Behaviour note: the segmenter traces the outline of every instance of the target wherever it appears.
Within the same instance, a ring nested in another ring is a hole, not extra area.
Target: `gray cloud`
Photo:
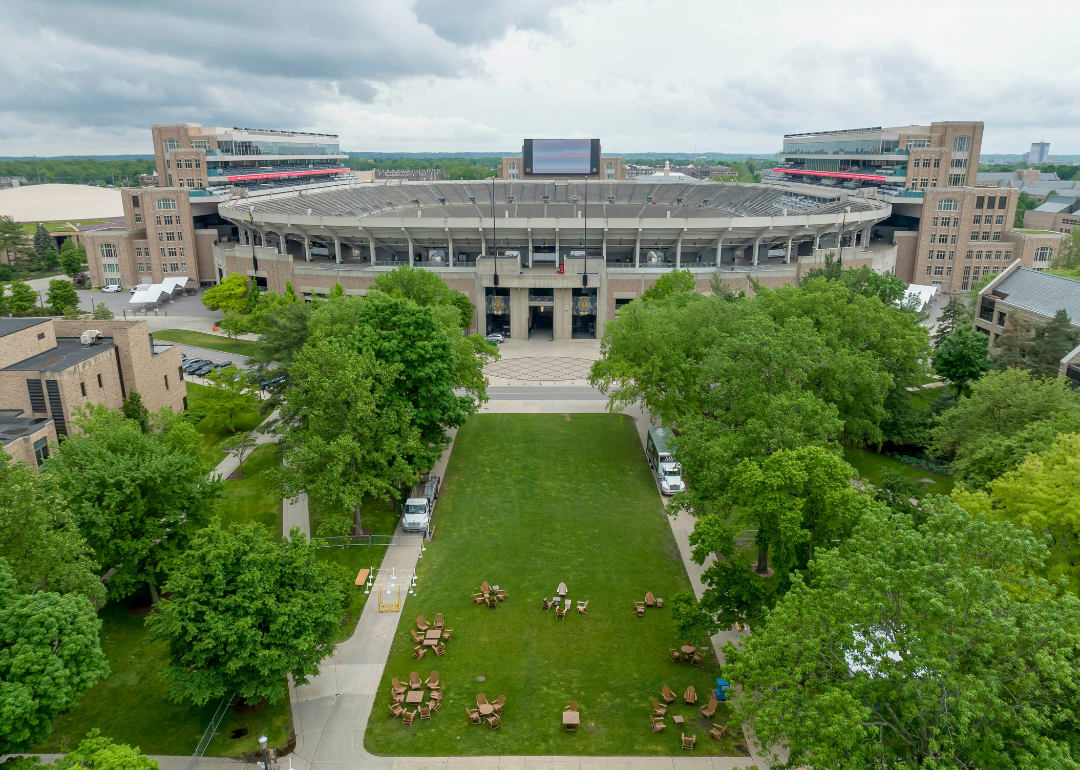
[[[469,0],[465,2],[450,0],[416,0],[414,9],[419,20],[432,28],[441,38],[463,44],[477,44],[501,37],[509,28],[559,34],[562,30],[561,22],[554,12],[563,6],[570,5],[569,0],[517,0],[511,3],[504,0]]]

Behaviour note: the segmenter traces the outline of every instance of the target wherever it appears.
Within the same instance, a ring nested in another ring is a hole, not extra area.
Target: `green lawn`
[[[212,425],[208,418],[203,418],[194,425],[203,438],[201,448],[205,459],[210,468],[216,467],[226,456],[226,452],[220,449],[220,444],[232,434],[228,434],[221,425]],[[262,422],[266,415],[256,411],[252,411],[241,416],[234,420],[234,426],[238,432],[250,431],[258,426]],[[211,386],[201,385],[194,383],[186,382],[189,410],[196,412],[202,408],[201,401],[202,394],[209,390]]]
[[[280,454],[277,444],[269,443],[258,447],[244,463],[242,472],[246,474],[246,478],[227,481],[225,497],[218,505],[217,510],[222,520],[223,528],[233,524],[243,524],[256,521],[266,526],[269,531],[280,536],[282,524],[280,487],[268,483],[263,472],[280,464]]]
[[[224,336],[196,331],[171,329],[154,332],[153,337],[158,340],[200,347],[207,349],[229,353],[238,356],[250,357],[257,354],[258,348],[254,342],[230,339]]]
[[[665,683],[680,694],[692,683],[702,704],[720,672],[713,658],[703,670],[668,661],[668,647],[678,646],[670,609],[650,610],[639,620],[631,607],[649,591],[664,599],[691,588],[632,420],[610,415],[506,415],[476,415],[459,431],[436,516],[437,535],[418,566],[417,596],[409,598],[391,649],[365,739],[366,749],[378,755],[680,755],[680,732],[669,719],[667,733],[650,732],[651,701]],[[411,728],[389,718],[390,677],[407,678],[411,670],[426,675],[439,669],[445,689],[444,709]],[[431,618],[440,611],[454,632],[446,657],[413,661],[411,629],[418,614]],[[680,699],[668,712],[687,717],[686,732],[698,735],[696,754],[737,754],[732,738],[720,743],[708,737],[708,723]],[[500,731],[470,726],[464,710],[483,691],[490,701],[503,694],[508,702]],[[550,598],[560,582],[566,582],[570,599],[590,601],[588,615],[571,612],[564,621],[541,609],[541,598]],[[507,589],[511,598],[494,609],[473,605],[471,597],[484,579]],[[562,732],[561,711],[572,699],[579,704],[583,723],[576,735]],[[723,724],[728,712],[723,706],[713,721]]]
[[[843,451],[845,460],[856,469],[861,476],[876,484],[882,473],[887,470],[898,471],[911,479],[930,479],[933,480],[925,485],[929,493],[947,495],[951,493],[955,483],[953,477],[937,475],[921,469],[912,467],[892,458],[866,449],[845,447]]]
[[[66,751],[77,744],[95,726],[114,741],[138,746],[147,754],[188,755],[194,751],[218,704],[214,702],[201,707],[173,704],[166,699],[167,685],[158,678],[167,665],[165,643],[146,644],[145,618],[129,616],[127,603],[117,602],[106,605],[98,614],[103,621],[102,647],[108,658],[111,675],[93,687],[76,707],[56,719],[53,732],[45,742],[33,748],[36,752],[50,753]],[[291,723],[290,707],[287,698],[277,704],[261,708],[249,714],[237,714],[235,708],[227,714],[206,753],[211,756],[234,756],[257,750],[257,737],[264,731],[272,747],[282,747],[287,742]],[[235,740],[229,738],[237,729],[248,729],[248,734]]]

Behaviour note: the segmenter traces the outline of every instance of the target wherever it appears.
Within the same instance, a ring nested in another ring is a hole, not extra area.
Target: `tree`
[[[963,297],[953,296],[949,300],[938,319],[935,326],[935,331],[932,342],[935,349],[941,346],[947,338],[960,328],[970,327],[974,319],[974,305],[966,301]]]
[[[641,299],[660,299],[674,294],[692,292],[696,291],[696,280],[691,270],[673,270],[669,272],[665,272],[647,289],[641,295]]]
[[[300,351],[308,337],[308,325],[313,309],[312,304],[299,302],[284,305],[274,310],[265,318],[257,344],[259,349],[255,360],[265,365],[274,362],[287,369],[294,355]]]
[[[910,516],[917,525],[921,524],[924,518],[921,509],[922,500],[926,495],[925,483],[909,477],[898,471],[892,470],[886,470],[881,475],[880,479],[873,489],[874,497],[896,513],[900,513]]]
[[[139,425],[102,405],[81,409],[74,422],[80,430],[69,436],[52,457],[46,471],[54,475],[82,532],[105,573],[106,584],[111,598],[125,598],[147,584],[153,601],[157,601],[157,588],[168,574],[169,562],[185,549],[193,532],[206,525],[225,482],[207,478],[201,461],[170,444],[166,435],[143,432]]]
[[[1031,348],[1032,334],[1032,324],[1015,311],[1009,311],[1006,316],[1005,325],[1002,332],[998,333],[997,344],[997,349],[991,358],[992,368],[999,370],[1010,368],[1029,368],[1028,355]]]
[[[93,318],[99,320],[110,320],[114,319],[114,315],[110,309],[103,303],[98,303],[94,309],[93,314]]]
[[[64,242],[61,248],[59,256],[60,268],[64,274],[72,278],[76,275],[88,269],[86,249],[82,244],[76,245],[72,239],[68,238]]]
[[[1019,194],[1015,213],[1013,226],[1021,229],[1024,225],[1024,212],[1031,209],[1037,208],[1040,204],[1036,199],[1026,192],[1021,191]]]
[[[1062,243],[1052,263],[1054,268],[1060,270],[1075,270],[1080,268],[1080,228],[1073,227],[1070,234]]]
[[[973,516],[942,498],[920,529],[907,517],[876,508],[866,512],[845,547],[822,552],[769,614],[765,625],[744,641],[742,651],[728,645],[725,677],[741,687],[731,722],[747,724],[770,753],[773,767],[783,763],[774,753],[783,744],[788,753],[785,766],[806,765],[837,770],[867,770],[884,767],[1073,767],[1080,672],[1075,640],[1080,630],[1080,601],[1036,576],[1047,551],[1034,537],[1005,524]]]
[[[38,223],[33,239],[33,250],[39,257],[43,257],[49,251],[55,250],[55,242],[43,223]]]
[[[170,682],[169,698],[201,705],[234,692],[248,703],[277,702],[288,695],[287,676],[300,686],[319,671],[320,663],[335,650],[339,628],[349,600],[349,584],[343,568],[316,559],[316,550],[295,527],[286,539],[273,536],[258,522],[225,530],[215,523],[199,532],[193,539],[191,549],[179,556],[173,574],[166,587],[173,597],[160,603],[158,611],[149,617],[150,639],[168,642],[170,665],[164,674]]]
[[[1029,350],[1028,360],[1035,375],[1045,377],[1057,377],[1061,361],[1077,344],[1080,334],[1074,329],[1066,309],[1059,309],[1052,320],[1036,327]]]
[[[226,311],[216,325],[231,339],[236,339],[240,335],[248,332],[249,328],[248,317],[233,311]]]
[[[98,728],[91,729],[76,748],[59,759],[54,766],[57,770],[159,770],[159,763],[151,757],[143,755],[138,747],[133,747],[123,744],[116,744],[111,739],[101,736]]]
[[[1036,536],[1049,538],[1050,554],[1046,576],[1051,580],[1067,577],[1072,591],[1080,590],[1080,568],[1076,564],[1075,556],[1080,537],[1080,487],[1075,483],[1080,477],[1080,434],[1060,434],[1047,451],[1029,455],[1018,467],[989,482],[986,490],[969,491],[961,485],[953,492],[953,499],[972,514],[981,514],[1011,523],[1016,527],[1031,530]]]
[[[958,329],[942,341],[934,352],[932,360],[935,373],[952,383],[958,398],[967,392],[969,383],[978,379],[991,367],[988,358],[988,336],[967,326]]]
[[[143,433],[149,433],[150,429],[150,413],[143,403],[140,394],[133,390],[123,399],[122,412],[124,418],[132,421],[139,426]]]
[[[210,372],[204,378],[209,381],[211,388],[203,393],[207,414],[210,424],[224,427],[230,433],[235,432],[235,419],[240,415],[257,410],[261,402],[257,390],[250,381],[246,373],[234,366],[230,365]]]
[[[203,294],[201,301],[209,310],[216,311],[242,313],[246,311],[248,303],[246,297],[248,289],[248,277],[238,274],[231,274],[222,279],[219,284],[206,290]]]
[[[62,314],[69,308],[77,308],[79,304],[79,297],[77,292],[71,282],[63,279],[56,279],[49,281],[48,302],[55,312]]]
[[[98,565],[52,475],[47,473],[36,473],[24,464],[6,464],[0,471],[0,557],[6,561],[19,593],[33,594],[41,591],[84,596],[99,606],[105,602],[107,594],[98,576]]]
[[[718,629],[716,622],[701,606],[696,600],[692,592],[686,591],[675,594],[669,601],[675,628],[676,638],[695,646],[703,641],[708,640]]]
[[[60,261],[57,252],[53,249],[48,249],[42,257],[41,262],[42,268],[50,271],[58,269],[60,266]]]
[[[929,451],[938,457],[949,459],[954,476],[973,489],[981,489],[990,481],[1017,467],[1029,453],[1047,451],[1059,433],[1080,432],[1080,395],[1063,379],[1041,379],[1024,370],[1008,370],[1000,372],[990,372],[971,386],[971,396],[960,398],[955,406],[942,413],[931,433]]]
[[[225,451],[234,455],[238,461],[238,468],[242,473],[242,465],[244,460],[254,451],[257,446],[257,439],[253,432],[240,433],[228,438],[222,442],[221,447]]]
[[[23,315],[33,309],[37,303],[38,296],[26,283],[19,281],[11,283],[11,294],[9,298],[9,307],[14,314]]]
[[[109,669],[100,647],[99,633],[101,625],[88,599],[83,596],[43,592],[27,595],[20,592],[6,562],[0,558],[0,716],[0,755],[25,750],[48,734],[57,715],[75,705],[92,685],[109,674]]]
[[[321,533],[340,535],[351,529],[358,535],[362,534],[361,505],[365,498],[395,499],[397,486],[408,486],[416,476],[416,458],[425,458],[420,431],[412,419],[413,413],[408,403],[393,396],[401,365],[378,363],[371,351],[359,353],[345,340],[334,338],[306,344],[290,370],[291,381],[281,408],[281,443],[285,463],[273,471],[288,498],[305,492],[332,511]]]
[[[10,266],[13,262],[12,253],[17,252],[24,248],[25,236],[20,223],[14,221],[13,217],[6,215],[0,215],[0,248],[4,251],[6,263]]]

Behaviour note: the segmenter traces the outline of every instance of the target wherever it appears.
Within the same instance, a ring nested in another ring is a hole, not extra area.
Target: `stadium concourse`
[[[501,180],[494,182],[425,182],[386,184],[341,181],[303,190],[271,190],[235,197],[219,205],[220,216],[235,225],[239,236],[216,242],[213,251],[216,278],[235,273],[251,276],[258,285],[281,293],[289,280],[297,292],[310,296],[327,294],[339,282],[347,294],[363,294],[378,273],[406,263],[439,272],[450,287],[466,293],[477,308],[473,331],[504,333],[512,339],[597,339],[605,322],[668,270],[690,269],[700,291],[708,292],[715,273],[733,290],[752,291],[750,278],[765,286],[790,284],[839,248],[846,266],[869,265],[879,273],[895,271],[896,245],[871,239],[872,227],[890,216],[891,205],[872,196],[809,196],[774,186],[672,180]]]

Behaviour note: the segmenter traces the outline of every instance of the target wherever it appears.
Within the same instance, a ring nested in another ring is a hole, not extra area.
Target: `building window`
[[[924,189],[928,187],[928,181],[930,180],[923,178],[925,179],[920,179],[920,189]]]
[[[86,391],[85,382],[80,382],[80,388],[81,396],[85,398],[87,394],[86,395]]]
[[[906,143],[907,149],[929,147],[929,139],[908,139]]]
[[[177,256],[175,247],[168,247],[168,256],[171,257],[175,257]]]
[[[975,259],[978,260],[982,260],[983,251],[977,251],[975,255]]]
[[[1004,223],[1004,216],[1002,215],[997,215],[995,218],[995,224],[998,225],[1003,225]]]
[[[946,269],[946,276],[951,276],[952,270],[952,266],[947,266]]]
[[[950,250],[948,253],[948,260],[952,261],[954,260],[955,252]]]
[[[165,215],[164,218],[164,224],[169,226],[173,225],[174,221],[173,216],[171,215]]]
[[[179,141],[175,139],[163,139],[163,150],[168,151],[179,149],[180,145]]]
[[[178,186],[182,188],[185,187],[185,182],[183,178],[181,178],[180,180],[179,178]]]
[[[988,196],[987,201],[986,208],[989,209],[995,208],[996,196]]]
[[[962,285],[962,290],[966,292],[969,288],[969,283],[971,267],[969,266],[965,266],[964,271]]]
[[[142,256],[142,249],[138,247],[135,250],[135,254],[138,258]]]
[[[943,266],[937,265],[934,267],[933,276],[942,276],[944,271]]]
[[[967,169],[968,159],[964,158],[957,158],[951,160],[951,164],[950,164],[952,168]]]
[[[944,233],[940,233],[938,239],[938,243],[943,244],[947,243],[948,239],[948,235]]]
[[[1009,261],[1011,260],[1012,256],[1011,251],[1005,251],[1004,256],[1004,260]]]
[[[169,198],[161,198],[156,201],[156,206],[158,210],[176,210],[177,207],[175,199]]]
[[[193,179],[192,178],[188,178],[187,180],[189,189],[190,188],[194,188],[196,186]]]
[[[1001,231],[994,231],[992,240],[996,241],[1000,241],[1001,239],[1001,235],[1002,235]]]
[[[186,266],[186,262],[181,262],[180,265],[180,272],[186,272],[187,270]]]
[[[982,236],[981,240],[984,241],[989,241],[990,239],[990,231],[982,231]]]
[[[164,381],[165,389],[169,391],[169,382],[168,375],[164,375]]]
[[[178,267],[178,263],[176,262],[170,262],[170,268],[171,272],[179,272]]]
[[[953,245],[955,245],[957,241],[957,236],[955,233],[950,236],[950,240],[949,243]]]
[[[169,231],[165,233],[165,240],[169,242],[175,242],[175,235],[173,231]]]
[[[140,273],[144,272],[144,263],[142,262],[138,262],[137,265],[137,271]]]
[[[994,254],[994,259],[999,261],[1001,260],[1002,252],[1000,251],[995,251]]]
[[[115,245],[111,243],[103,243],[99,245],[99,254],[102,259],[117,259],[117,253]]]
[[[933,178],[930,185],[932,188],[936,188],[938,182],[937,178]]]
[[[615,179],[615,163],[606,163],[605,177],[608,179]]]
[[[969,250],[966,253],[965,259],[970,260],[973,258],[973,252]]]
[[[184,257],[184,247],[179,247],[178,251],[180,257]]]
[[[933,260],[934,256],[934,249],[930,249],[928,252],[928,257],[926,257],[930,260]]]
[[[976,209],[983,209],[985,201],[985,196],[977,196],[976,199],[976,206],[975,204]]]
[[[201,168],[201,161],[199,158],[195,158],[194,161],[194,167],[197,169]]]
[[[927,264],[926,269],[926,276],[930,276],[932,272],[932,266]]]
[[[954,138],[953,147],[953,152],[969,152],[971,141],[971,137],[962,136]]]
[[[1000,196],[998,200],[998,209],[1006,209],[1008,200],[1006,196]]]
[[[1044,246],[1035,248],[1034,261],[1047,261],[1051,259],[1054,250],[1050,247]]]
[[[940,168],[940,158],[935,158],[933,162],[933,168]]]
[[[974,215],[973,220],[973,224],[978,225],[982,224],[982,216],[980,215]]]
[[[102,376],[99,372],[96,376],[99,389],[103,388],[103,383]]]
[[[176,234],[176,240],[178,241],[182,241],[183,239],[182,235],[182,231],[177,231]]]
[[[936,259],[939,260],[944,260],[945,258],[946,252],[943,250],[939,250],[936,255]]]
[[[191,158],[185,158],[184,161],[184,168],[188,168],[188,169],[192,168],[192,162]]]
[[[948,180],[948,184],[950,187],[963,186],[966,176],[967,175],[961,174],[950,174]]]
[[[970,241],[977,241],[979,233],[975,230],[973,230],[970,234]]]
[[[49,455],[48,441],[47,437],[43,437],[43,438],[36,440],[33,444],[36,461],[39,467],[43,465],[44,461],[49,458],[50,454]]]
[[[958,202],[956,199],[945,198],[938,201],[937,206],[937,210],[942,211],[957,211],[959,207]]]
[[[193,149],[201,149],[205,151],[210,150],[209,144],[209,140],[192,140],[190,144]]]
[[[162,224],[162,219],[161,215],[156,215],[155,220],[156,226],[160,227]]]
[[[929,168],[930,166],[930,158],[925,156],[922,160],[922,168]]]
[[[163,247],[159,249],[160,253],[160,255],[163,259],[165,256],[165,247],[164,249]]]
[[[934,216],[932,222],[932,226],[936,228],[939,224],[939,217]],[[944,224],[944,222],[943,221],[943,226],[948,226]]]
[[[951,217],[941,217],[941,227],[951,227]]]
[[[159,243],[160,242],[164,242],[164,232],[160,231],[157,234]]]
[[[137,225],[138,224],[142,223],[142,214],[138,212],[137,211],[134,215],[134,221]]]
[[[168,273],[168,267],[167,263],[162,262],[162,272],[164,273]]]
[[[175,160],[176,168],[178,169],[182,168],[182,162],[181,158],[176,158]]]

